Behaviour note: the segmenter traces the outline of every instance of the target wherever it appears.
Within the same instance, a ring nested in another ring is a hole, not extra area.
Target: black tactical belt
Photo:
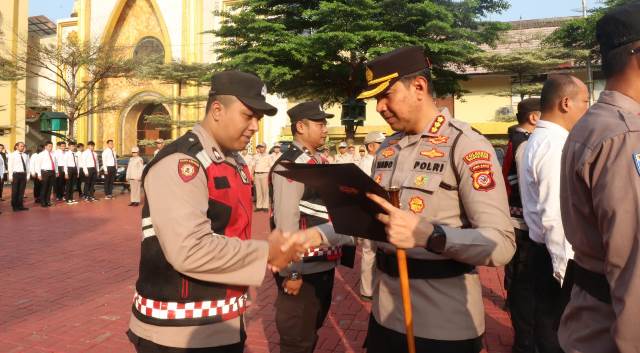
[[[432,260],[407,258],[407,263],[409,278],[418,279],[439,279],[455,277],[471,272],[475,270],[475,266],[463,263],[453,260]],[[397,257],[392,254],[387,254],[380,250],[376,251],[376,260],[377,268],[384,273],[392,277],[399,277],[398,270]]]
[[[567,268],[565,279],[568,282],[567,285],[575,284],[593,297],[606,304],[611,304],[610,286],[605,276],[602,274],[597,273],[580,266],[578,263],[573,260],[569,260]]]

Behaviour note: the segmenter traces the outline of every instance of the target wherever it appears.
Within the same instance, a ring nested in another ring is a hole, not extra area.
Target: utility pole
[[[587,79],[587,84],[589,92],[589,105],[591,105],[593,101],[594,86],[593,82],[593,78],[592,67],[590,58],[590,54],[589,52],[586,59]],[[583,18],[587,18],[587,7],[586,0],[581,0],[582,4],[582,14]]]

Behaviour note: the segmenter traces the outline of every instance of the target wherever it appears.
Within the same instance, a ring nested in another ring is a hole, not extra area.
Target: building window
[[[164,61],[165,50],[163,45],[160,40],[154,37],[145,37],[139,41],[134,50],[133,57],[135,58],[148,59],[152,59],[157,60],[161,62]]]

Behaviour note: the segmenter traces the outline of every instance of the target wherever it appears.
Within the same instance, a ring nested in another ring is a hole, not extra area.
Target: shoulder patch
[[[633,158],[636,168],[637,171],[640,176],[640,151],[639,153],[635,153],[633,154]]]
[[[192,159],[180,159],[178,163],[178,174],[185,183],[189,182],[194,179],[197,175],[199,170],[199,166],[198,162]]]
[[[485,161],[490,161],[491,154],[489,152],[482,150],[475,150],[466,154],[463,158],[464,162],[469,165],[475,162],[480,160]]]
[[[474,189],[478,191],[482,191],[486,192],[494,189],[496,185],[491,168],[473,168],[476,170],[472,170],[472,184]]]

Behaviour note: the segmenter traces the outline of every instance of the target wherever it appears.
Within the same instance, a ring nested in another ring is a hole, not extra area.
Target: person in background
[[[38,177],[41,181],[41,190],[40,195],[41,207],[52,207],[51,198],[52,187],[55,181],[57,170],[58,170],[53,156],[53,143],[50,141],[46,141],[44,149],[38,156]]]
[[[78,166],[78,177],[76,185],[76,190],[78,193],[79,198],[83,198],[83,194],[82,183],[83,183],[85,179],[84,170],[82,163],[82,154],[84,151],[85,147],[83,143],[78,143],[77,146],[77,150],[75,153],[76,157],[76,161],[78,162],[77,168]]]
[[[78,160],[77,155],[77,146],[74,141],[70,141],[68,145],[69,150],[65,153],[64,164],[64,172],[66,180],[65,196],[67,205],[77,204],[78,203],[73,196],[79,174]]]
[[[521,101],[518,105],[518,110],[516,115],[518,123],[509,133],[509,142],[503,165],[503,175],[509,199],[510,213],[516,236],[516,252],[513,258],[505,267],[505,287],[507,291],[507,304],[509,309],[514,330],[514,341],[511,353],[534,353],[535,347],[533,337],[534,314],[532,284],[533,272],[529,264],[529,256],[531,245],[527,227],[523,217],[522,201],[520,196],[518,167],[521,163],[527,141],[541,115],[539,98],[529,98]]]
[[[158,153],[164,146],[164,140],[161,138],[159,138],[155,140],[155,142],[156,150],[154,150],[153,154],[154,158]]]
[[[83,199],[86,201],[93,202],[98,200],[94,197],[95,189],[95,185],[97,178],[98,172],[100,168],[98,160],[97,155],[94,151],[95,146],[95,142],[89,140],[86,150],[82,153],[81,164],[82,164],[85,177]]]
[[[353,163],[353,159],[351,154],[347,153],[347,147],[348,147],[347,143],[343,141],[338,144],[338,153],[335,157],[335,163],[338,164]]]
[[[12,190],[11,203],[13,211],[25,211],[29,209],[24,206],[24,194],[28,180],[30,179],[30,175],[28,167],[29,165],[29,158],[25,151],[26,145],[22,142],[17,142],[14,147],[14,151],[8,156],[8,178],[12,185]]]
[[[282,156],[280,144],[275,144],[273,147],[273,149],[270,155],[271,159],[271,166],[273,166],[276,161]]]
[[[331,155],[330,150],[330,149],[325,146],[324,146],[320,148],[319,151],[326,160],[331,164],[335,163],[335,158]]]
[[[105,177],[104,185],[105,195],[105,199],[113,199],[113,190],[117,169],[117,156],[114,150],[114,144],[113,140],[107,140],[106,144],[107,146],[102,152],[101,156],[102,158],[102,164],[103,170]]]
[[[56,149],[53,154],[55,163],[57,167],[57,178],[56,176],[54,187],[56,199],[58,201],[62,201],[64,197],[66,178],[64,171],[65,165],[65,158],[67,146],[66,142],[62,141],[56,142]]]
[[[2,175],[4,175],[6,167],[5,166],[4,159],[0,158],[0,183],[2,183]]]
[[[44,145],[39,145],[34,153],[32,153],[29,159],[29,171],[31,175],[31,179],[33,180],[33,189],[34,203],[36,204],[40,203],[41,191],[41,182],[38,176],[39,159],[39,155],[44,149]]]
[[[640,353],[640,331],[637,326],[640,315],[640,167],[640,23],[640,2],[635,1],[627,5],[614,8],[596,23],[596,35],[602,60],[601,65],[606,84],[598,100],[570,132],[563,151],[561,178],[561,214],[566,236],[575,251],[575,259],[568,268],[567,289],[570,293],[570,300],[561,319],[558,335],[561,346],[566,353]]]
[[[137,146],[132,148],[132,156],[129,160],[126,172],[126,179],[129,183],[130,187],[130,204],[127,206],[132,206],[136,207],[139,206],[141,197],[141,185],[142,175],[144,167],[144,161],[139,155],[139,149]]]
[[[270,203],[269,199],[268,178],[269,172],[273,162],[272,157],[266,153],[266,146],[263,142],[257,145],[257,153],[254,158],[254,180],[256,191],[256,211],[267,211]]]
[[[8,168],[7,170],[8,163],[7,152],[4,145],[0,143],[0,156],[3,160],[4,169],[2,174],[0,174],[0,201],[4,201],[3,196],[4,183],[7,181],[8,177]]]
[[[362,253],[360,277],[360,298],[366,301],[371,301],[373,294],[373,278],[375,263],[375,258],[376,248],[374,242],[368,239],[358,238],[358,244],[362,248]],[[363,148],[366,148],[367,154],[362,157],[358,164],[359,168],[370,177],[371,175],[376,154],[381,144],[385,140],[385,136],[382,132],[374,131],[369,133],[365,136]]]
[[[360,160],[360,155],[356,153],[356,146],[353,145],[349,145],[348,148],[348,153],[353,161],[354,164],[359,164]]]
[[[366,150],[366,146],[360,146],[359,149],[359,158],[361,162],[362,160],[367,154]]]
[[[573,250],[566,238],[562,222],[560,202],[560,179],[562,167],[562,151],[569,132],[588,109],[589,101],[588,87],[576,77],[568,75],[553,75],[545,82],[541,94],[541,117],[527,143],[519,168],[519,185],[522,201],[524,218],[529,229],[529,236],[532,241],[529,263],[532,273],[533,284],[531,301],[527,304],[533,307],[533,340],[538,353],[562,353],[557,336],[559,314],[564,308],[561,290],[568,261],[573,258]]]

